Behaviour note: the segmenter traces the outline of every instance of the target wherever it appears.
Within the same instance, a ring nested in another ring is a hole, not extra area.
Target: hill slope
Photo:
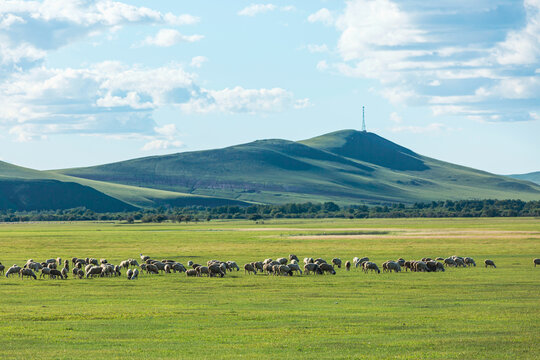
[[[521,180],[529,181],[533,182],[537,184],[540,184],[540,171],[536,171],[538,172],[534,172],[523,174],[517,174],[507,175],[508,177]]]
[[[98,212],[130,210],[140,207],[156,207],[162,205],[178,206],[193,205],[201,205],[210,206],[245,203],[233,200],[195,195],[109,183],[68,176],[47,171],[41,171],[25,168],[0,161],[0,209],[34,210],[43,209],[64,209],[82,206]],[[13,191],[13,196],[7,198]],[[72,202],[75,198],[79,201]]]
[[[496,198],[540,199],[540,186],[528,182],[516,180],[428,158],[371,133],[344,130],[297,142],[275,139],[258,141],[220,149],[142,158],[93,167],[59,170],[55,173],[98,181],[187,193],[266,203],[278,203],[308,201],[335,201],[349,204],[363,202],[411,202],[447,199]]]

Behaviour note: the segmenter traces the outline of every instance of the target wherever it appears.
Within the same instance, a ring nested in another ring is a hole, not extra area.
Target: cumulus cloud
[[[254,16],[260,13],[262,13],[272,11],[276,9],[276,5],[272,4],[268,3],[270,4],[252,4],[244,8],[238,12],[238,15],[243,16]]]
[[[482,121],[507,121],[528,120],[532,118],[529,113],[539,111],[540,97],[537,72],[540,59],[540,0],[525,0],[521,3],[498,0],[481,2],[472,9],[468,3],[442,0],[435,3],[406,0],[400,2],[389,0],[349,0],[342,11],[333,11],[323,8],[308,17],[309,22],[321,22],[340,31],[335,47],[342,60],[335,62],[320,61],[316,68],[336,72],[351,77],[377,79],[380,83],[379,93],[395,104],[430,106],[436,115],[454,115]],[[524,6],[525,24],[520,26],[516,21],[508,18],[501,24],[500,17],[507,12],[508,6]],[[485,21],[491,15],[499,26],[489,32],[485,32]],[[459,16],[467,16],[467,23],[456,20]]]
[[[178,30],[172,29],[162,29],[154,36],[149,36],[145,38],[141,45],[152,45],[162,47],[169,47],[177,44],[183,42],[195,42],[200,40],[205,37],[202,35],[185,35],[181,34]]]

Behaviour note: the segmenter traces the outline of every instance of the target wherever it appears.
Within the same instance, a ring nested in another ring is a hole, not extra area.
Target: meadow
[[[474,257],[478,267],[450,269],[442,273],[396,273],[366,274],[358,270],[337,269],[337,275],[280,277],[261,275],[245,275],[243,271],[229,273],[223,278],[187,278],[184,274],[142,275],[136,281],[128,281],[125,277],[59,280],[0,278],[0,359],[75,359],[79,358],[266,359],[274,358],[363,359],[539,359],[540,329],[540,267],[534,268],[533,258],[540,257],[540,220],[532,218],[476,218],[457,219],[276,220],[258,224],[246,221],[217,221],[187,224],[53,223],[0,224],[0,261],[7,267],[15,263],[22,266],[29,258],[41,261],[54,257],[85,257],[106,258],[113,263],[145,254],[157,259],[173,259],[186,264],[189,259],[202,264],[211,259],[234,260],[242,267],[247,262],[296,254],[301,260],[306,256],[350,260],[355,256],[367,256],[379,265],[386,260],[458,255]],[[484,268],[483,259],[493,259],[498,268]]]

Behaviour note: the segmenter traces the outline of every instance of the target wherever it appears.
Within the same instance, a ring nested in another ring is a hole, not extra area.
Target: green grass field
[[[187,278],[184,274],[142,275],[138,281],[129,281],[124,277],[75,280],[28,280],[0,277],[0,358],[75,359],[79,358],[268,359],[280,358],[355,359],[539,359],[540,327],[540,269],[533,266],[533,258],[540,257],[540,219],[487,219],[287,220],[254,224],[250,222],[215,222],[196,224],[127,225],[103,223],[0,224],[0,260],[7,268],[14,263],[22,266],[29,258],[41,261],[53,257],[105,257],[112,263],[144,253],[158,259],[171,258],[185,263],[189,260],[202,263],[210,259],[235,260],[242,267],[245,262],[296,254],[301,259],[307,256],[350,260],[355,256],[367,256],[379,264],[388,259],[460,255],[473,257],[479,266],[465,269],[450,269],[443,273],[367,274],[339,269],[337,275],[278,277],[262,275],[244,275],[243,271],[230,273],[224,278]],[[487,258],[494,260],[498,268],[484,268],[482,262]]]

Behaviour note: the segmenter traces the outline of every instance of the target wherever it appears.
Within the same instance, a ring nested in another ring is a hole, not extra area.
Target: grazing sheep
[[[44,267],[41,269],[40,278],[43,277],[45,277],[45,275],[49,276],[49,279],[51,275],[50,272],[51,268],[50,270],[48,267]]]
[[[320,264],[325,263],[327,263],[327,261],[321,258],[316,258],[314,262],[320,265]]]
[[[226,267],[224,272],[221,266],[221,265],[222,264],[215,263],[208,267],[210,277],[213,277],[217,275],[221,277],[225,277]]]
[[[314,263],[306,263],[304,267],[304,272],[307,276],[308,275],[312,272],[315,274],[323,274],[322,270],[321,270],[319,265]]]
[[[444,262],[445,266],[450,266],[457,267],[456,261],[454,259],[450,258],[446,258],[445,260],[444,258]]]
[[[319,265],[320,268],[323,273],[328,273],[334,275],[336,274],[336,272],[334,268],[331,264],[325,263],[323,263]]]
[[[270,263],[274,261],[273,259],[269,258],[268,258],[263,261],[263,265],[269,264]]]
[[[284,275],[286,275],[293,276],[293,272],[291,270],[289,266],[285,265],[277,265],[278,267],[279,274]]]
[[[85,275],[83,270],[79,268],[77,268],[77,277],[80,279],[82,279],[84,276]]]
[[[144,262],[149,259],[150,259],[150,257],[142,254],[140,254],[140,257],[143,262]]]
[[[368,273],[368,270],[373,271],[375,271],[380,274],[380,270],[376,264],[372,262],[368,261],[367,261],[363,263],[362,267],[364,272]]]
[[[134,259],[130,259],[129,261],[129,265],[132,266],[139,266],[139,263]]]
[[[292,264],[298,264],[298,261],[294,259],[289,262]]]
[[[405,266],[405,262],[406,262],[403,258],[399,258],[396,262],[401,266],[399,267],[403,267]]]
[[[57,267],[56,263],[48,263],[47,267],[51,269],[57,269]]]
[[[53,258],[45,260],[45,263],[49,264],[52,263],[56,263],[56,259],[51,259]]]
[[[414,270],[418,272],[429,272],[429,270],[425,262],[421,261],[416,261],[414,264]]]
[[[389,261],[387,264],[387,270],[390,272],[394,271],[395,272],[401,272],[401,267],[399,263],[394,261]]]
[[[444,267],[441,262],[440,264],[438,261],[431,260],[425,263],[429,271],[431,272],[435,272],[439,270],[439,264],[441,268],[442,267],[443,270],[441,271],[444,271]]]
[[[53,277],[51,278],[56,279],[58,277],[63,280],[64,278],[62,272],[56,269],[51,269],[50,272],[50,277]]]
[[[183,264],[179,263],[174,263],[172,266],[173,271],[176,272],[185,272],[186,270],[186,269]]]
[[[236,269],[236,271],[239,271],[240,269],[236,262],[234,261],[227,261],[226,263],[229,269],[232,271],[232,269]]]
[[[19,274],[20,277],[20,270],[23,269],[15,264],[14,264],[7,270],[5,276],[8,277],[13,274]]]
[[[69,260],[66,259],[64,262],[64,268],[67,268],[69,272],[69,262],[70,264]]]
[[[171,273],[171,266],[168,262],[164,267],[165,274],[166,273]]]
[[[131,280],[133,280],[138,279],[139,271],[136,267],[133,271],[133,273],[130,279]]]
[[[261,262],[254,262],[253,264],[256,270],[261,271],[259,272],[264,272],[263,263]]]
[[[244,265],[244,267],[245,273],[250,274],[252,272],[255,276],[257,272],[257,271],[251,263],[248,263]]]
[[[540,258],[535,258],[533,261],[535,267],[538,265],[540,265]],[[1,262],[0,265],[1,267]]]
[[[75,267],[72,269],[72,273],[74,277],[78,275],[79,268]]]
[[[273,266],[275,265],[268,264],[264,264],[263,267],[263,271],[267,273],[268,276],[270,274],[273,273]]]
[[[59,266],[63,265],[62,264],[62,260],[59,256],[56,260],[56,264]]]
[[[465,257],[464,260],[465,265],[469,266],[473,265],[472,266],[476,267],[476,263],[475,263],[474,259],[473,259],[469,257]]]
[[[125,260],[123,261],[118,265],[121,267],[125,268],[129,268],[130,264],[130,261],[129,260]]]
[[[86,278],[93,277],[96,275],[103,276],[102,272],[102,268],[99,266],[97,266],[89,264],[90,268],[89,269],[87,265],[86,276]]]
[[[313,258],[304,258],[303,262],[305,263],[303,264],[313,263],[315,262]]]
[[[198,272],[194,269],[190,269],[185,271],[186,276],[198,276]]]
[[[115,264],[114,269],[115,276],[121,276],[121,267],[117,265],[116,266]]]
[[[33,262],[27,262],[24,266],[24,268],[27,268],[37,272],[43,268],[43,265],[39,264],[41,263]]]
[[[487,259],[484,261],[486,269],[488,266],[492,266],[493,268],[497,268],[496,267],[495,263],[491,260]]]
[[[292,263],[293,260],[297,260],[295,261],[299,262],[299,258],[295,255],[293,254],[291,254],[289,255],[289,259]]]
[[[299,265],[295,263],[291,263],[287,266],[289,267],[291,271],[296,272],[300,272],[298,273],[302,274],[302,270],[301,270]]]
[[[147,273],[159,274],[159,270],[157,266],[153,264],[146,264],[146,265],[145,269]]]
[[[337,258],[333,258],[332,261],[333,265],[339,267],[337,268],[341,268],[342,263],[341,259]]]
[[[126,273],[127,279],[130,280],[131,280],[131,276],[133,275],[133,271],[132,269],[128,269]]]
[[[63,277],[63,278],[67,279],[68,277],[68,275],[69,269],[65,267],[61,270],[61,273]]]
[[[198,275],[199,276],[203,276],[201,275],[205,274],[209,277],[210,276],[210,272],[208,267],[206,266],[199,266],[196,268]]]
[[[288,259],[286,258],[278,258],[276,261],[280,263],[278,264],[285,265],[288,263]]]
[[[22,280],[25,276],[35,278],[33,279],[37,279],[37,277],[33,271],[31,269],[27,268],[24,268],[19,271],[19,274]]]
[[[345,263],[345,267],[347,271],[350,271],[351,266],[351,262],[350,261],[346,261]]]
[[[353,262],[355,266],[355,268],[358,268],[359,266],[363,268],[363,265],[364,263],[369,261],[369,258],[367,257],[359,258],[355,257],[353,260]]]
[[[466,267],[465,261],[460,258],[457,258],[453,261],[455,261],[457,267]]]

